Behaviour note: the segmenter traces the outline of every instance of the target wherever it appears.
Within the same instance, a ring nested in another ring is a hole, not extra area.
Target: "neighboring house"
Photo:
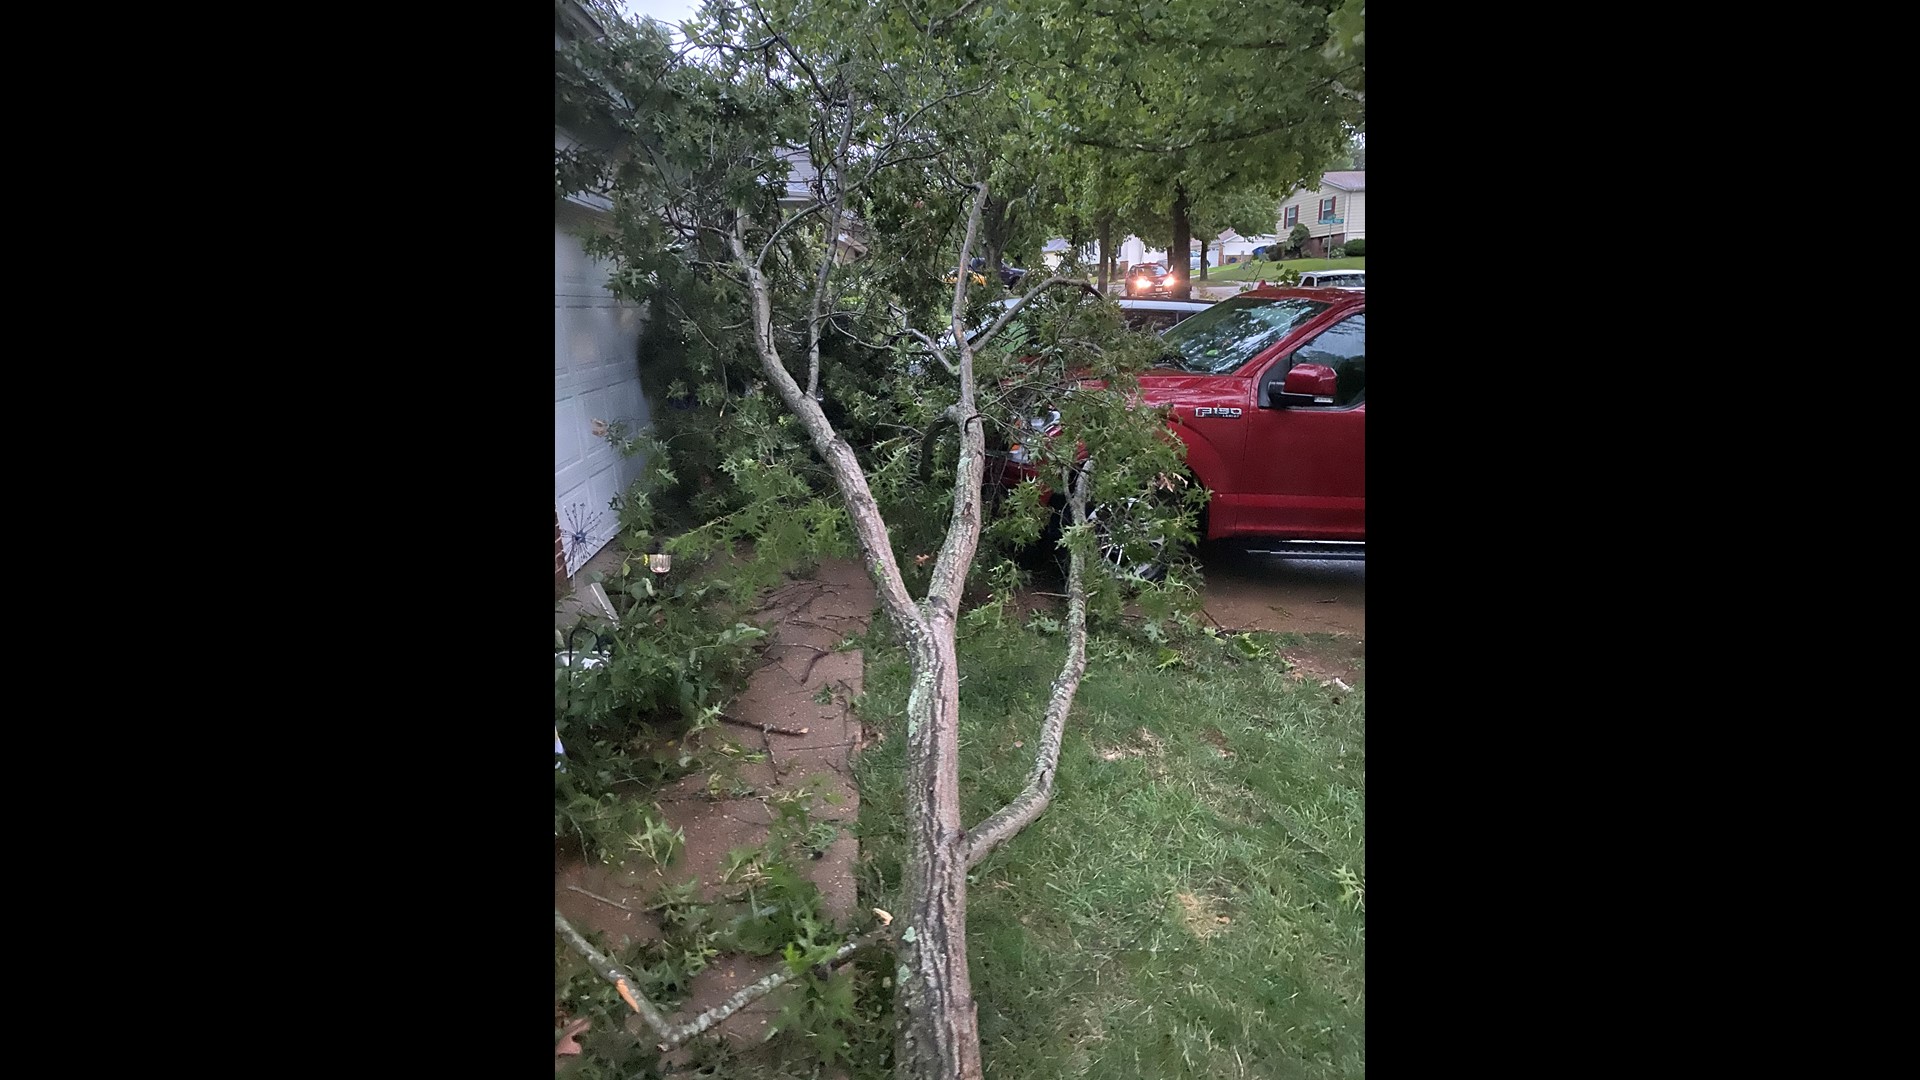
[[[1245,237],[1233,230],[1227,230],[1209,249],[1219,253],[1219,265],[1231,265],[1250,260],[1255,248],[1272,243],[1274,238],[1270,236]]]
[[[1365,170],[1347,170],[1324,173],[1318,187],[1297,190],[1282,202],[1276,229],[1277,237],[1284,239],[1298,223],[1306,225],[1309,231],[1308,254],[1323,257],[1331,248],[1365,236],[1366,217]]]
[[[1244,236],[1230,230],[1217,243],[1223,265],[1248,261],[1255,249],[1284,242],[1296,224],[1306,224],[1310,234],[1307,250],[1308,255],[1323,256],[1330,248],[1365,236],[1365,170],[1325,172],[1318,188],[1298,190],[1280,204],[1274,232],[1266,235]]]
[[[819,170],[805,149],[790,148],[780,152],[777,156],[788,163],[788,172],[785,183],[785,192],[779,200],[779,206],[788,211],[802,209],[812,203],[818,195]],[[864,224],[850,213],[845,215],[836,251],[836,261],[843,264],[862,258],[869,252]]]
[[[554,308],[556,593],[565,590],[572,575],[618,533],[618,516],[610,504],[644,471],[641,457],[624,457],[608,440],[595,434],[595,420],[640,428],[650,421],[649,405],[642,389],[638,344],[645,313],[639,306],[619,300],[606,287],[610,266],[586,255],[581,237],[606,226],[612,203],[599,195],[579,194],[555,202]],[[555,50],[567,40],[604,31],[584,8],[571,2],[555,6]],[[582,138],[555,126],[556,149],[583,144]]]
[[[1221,266],[1249,260],[1256,248],[1283,242],[1296,224],[1306,224],[1310,234],[1306,254],[1323,257],[1330,248],[1365,237],[1365,169],[1324,172],[1319,187],[1295,191],[1280,205],[1274,234],[1245,237],[1230,229],[1207,247],[1209,264]],[[1142,262],[1167,263],[1166,251],[1148,248],[1142,239],[1130,235],[1119,246],[1117,254],[1120,268]],[[1198,254],[1199,243],[1194,241],[1191,254]]]

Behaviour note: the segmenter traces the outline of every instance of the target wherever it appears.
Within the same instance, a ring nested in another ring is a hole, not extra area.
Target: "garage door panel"
[[[575,422],[576,404],[572,399],[556,402],[554,422],[554,462],[556,473],[579,461],[582,455]]]
[[[555,498],[569,574],[618,534],[618,515],[610,505],[645,468],[641,455],[629,458],[590,431],[595,418],[642,428],[648,421],[648,408],[638,374],[638,339],[646,315],[641,307],[621,302],[606,291],[607,265],[587,256],[574,232],[584,226],[583,211],[569,205],[556,214],[555,281]]]

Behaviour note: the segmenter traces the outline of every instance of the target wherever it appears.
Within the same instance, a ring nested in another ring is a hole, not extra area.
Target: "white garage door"
[[[638,370],[638,341],[643,318],[642,308],[619,301],[606,290],[607,265],[587,256],[578,237],[595,224],[596,212],[570,202],[557,205],[555,231],[555,500],[570,575],[618,534],[618,518],[610,503],[643,471],[642,457],[625,457],[591,430],[595,418],[636,428],[647,424],[649,416]]]

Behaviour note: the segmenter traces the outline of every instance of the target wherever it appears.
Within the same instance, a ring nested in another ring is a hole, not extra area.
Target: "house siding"
[[[1281,202],[1275,231],[1282,241],[1291,230],[1284,224],[1288,207],[1298,207],[1299,224],[1306,225],[1315,247],[1323,250],[1328,243],[1337,244],[1364,237],[1366,224],[1365,190],[1346,191],[1331,187],[1317,188],[1298,190]],[[1321,201],[1329,197],[1336,198],[1335,215],[1346,219],[1336,226],[1319,222],[1319,208]]]

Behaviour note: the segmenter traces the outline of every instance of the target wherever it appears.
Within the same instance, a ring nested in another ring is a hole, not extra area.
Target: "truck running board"
[[[1362,560],[1366,559],[1364,542],[1322,541],[1295,540],[1276,542],[1247,542],[1244,547],[1249,553],[1270,555],[1284,558],[1326,560]]]

